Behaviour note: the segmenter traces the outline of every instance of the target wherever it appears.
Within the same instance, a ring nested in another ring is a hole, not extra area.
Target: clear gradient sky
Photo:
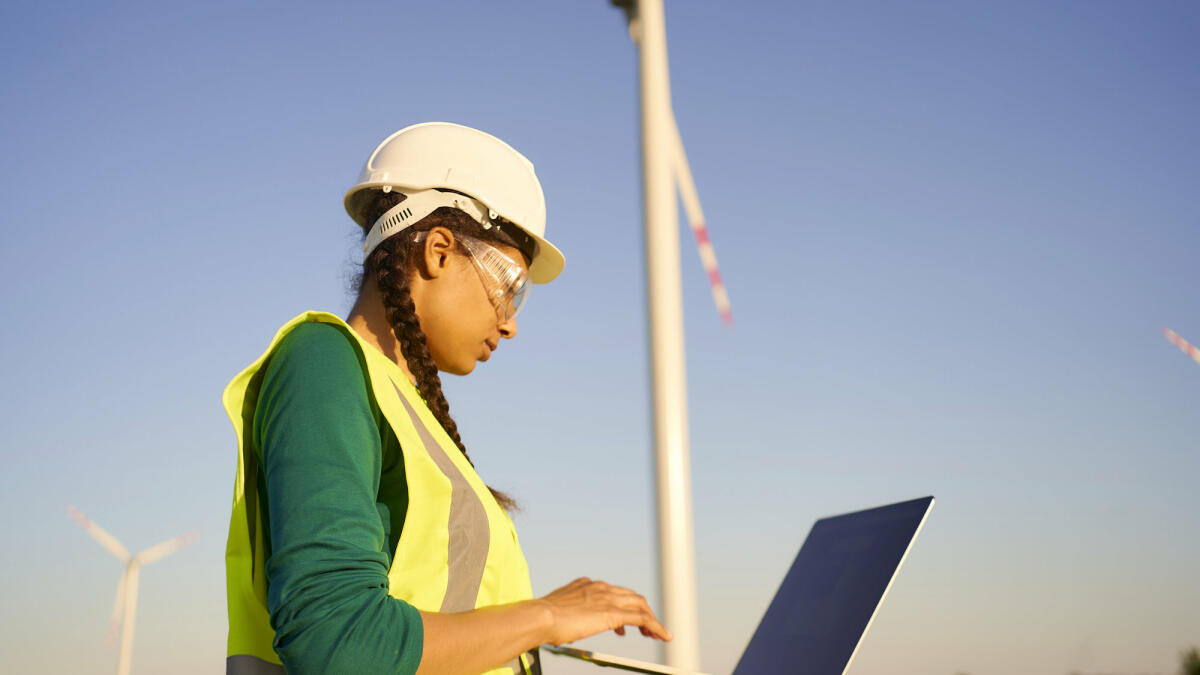
[[[1179,650],[1200,642],[1200,367],[1161,338],[1162,325],[1200,342],[1200,6],[1192,2],[666,3],[675,109],[738,324],[722,328],[688,234],[682,230],[703,669],[729,672],[815,518],[932,493],[939,501],[855,662],[853,675],[1174,673]],[[0,558],[0,671],[109,672],[117,658],[102,643],[120,566],[64,515],[71,502],[135,550],[197,528],[195,545],[143,571],[135,672],[220,673],[226,631],[223,558],[236,443],[218,398],[225,382],[260,353],[279,324],[309,307],[346,314],[358,234],[340,204],[369,150],[388,133],[416,121],[449,120],[482,128],[508,141],[534,161],[548,197],[548,235],[568,256],[562,279],[533,293],[516,338],[468,378],[447,378],[451,408],[483,476],[524,503],[518,524],[539,594],[582,574],[656,593],[635,54],[620,13],[605,1],[321,3],[5,3],[0,9],[0,300],[11,327],[0,335],[5,387],[0,388],[3,553]],[[640,638],[602,637],[582,644],[652,659],[658,651]],[[547,656],[557,673],[594,672]]]

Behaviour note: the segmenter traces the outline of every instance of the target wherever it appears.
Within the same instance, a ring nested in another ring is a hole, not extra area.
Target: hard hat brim
[[[565,264],[565,257],[558,248],[543,238],[520,228],[536,240],[538,247],[529,269],[530,279],[534,284],[545,284],[555,279],[561,272]]]

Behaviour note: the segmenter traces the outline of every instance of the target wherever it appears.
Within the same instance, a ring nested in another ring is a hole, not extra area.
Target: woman
[[[473,469],[441,390],[438,370],[465,375],[517,332],[516,315],[525,300],[528,283],[548,283],[562,270],[563,256],[545,238],[545,202],[531,163],[506,144],[483,132],[451,123],[408,126],[385,140],[368,159],[358,182],[345,196],[346,211],[367,231],[358,297],[346,322],[328,313],[307,312],[283,326],[263,356],[229,383],[223,399],[239,437],[239,463],[226,559],[229,614],[228,673],[454,673],[527,673],[536,671],[536,645],[565,642],[634,625],[647,637],[671,639],[639,594],[582,577],[542,598],[532,598],[527,567],[509,516],[513,500],[485,486]]]

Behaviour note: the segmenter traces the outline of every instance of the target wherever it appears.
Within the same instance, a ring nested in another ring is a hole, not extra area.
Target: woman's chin
[[[476,361],[469,361],[471,362],[460,364],[453,364],[445,366],[439,365],[438,367],[439,371],[455,375],[462,376],[472,373],[476,366]]]

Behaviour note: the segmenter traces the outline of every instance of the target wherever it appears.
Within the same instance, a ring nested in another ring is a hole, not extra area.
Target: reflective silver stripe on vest
[[[490,546],[490,525],[483,505],[475,491],[419,418],[396,383],[392,382],[398,396],[425,446],[427,453],[451,483],[452,491],[448,523],[449,532],[447,589],[439,612],[469,611],[475,608]]]
[[[226,675],[285,675],[286,671],[281,665],[271,663],[250,655],[234,655],[227,657]]]

